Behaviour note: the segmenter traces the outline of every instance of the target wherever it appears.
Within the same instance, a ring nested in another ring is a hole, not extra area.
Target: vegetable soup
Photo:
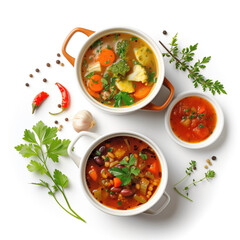
[[[130,137],[115,137],[105,141],[96,147],[89,157],[86,168],[86,177],[88,188],[96,200],[105,205],[114,209],[125,210],[134,208],[147,202],[153,195],[160,184],[162,175],[160,162],[157,155],[154,150],[149,147],[146,143],[138,139]]]
[[[103,37],[94,42],[86,51],[82,63],[82,78],[88,93],[98,101],[106,105],[113,107],[125,107],[136,103],[148,96],[155,84],[157,80],[158,73],[156,57],[147,43],[138,37],[124,33],[119,33],[117,34],[111,34]]]
[[[171,113],[170,118],[171,127],[176,136],[182,140],[187,142],[194,143],[200,142],[208,138],[213,132],[216,126],[217,120],[217,115],[215,110],[211,103],[205,99],[200,97],[192,96],[191,97],[187,97],[179,101],[173,108]]]

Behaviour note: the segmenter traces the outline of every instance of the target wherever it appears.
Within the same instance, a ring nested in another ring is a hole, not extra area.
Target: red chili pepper
[[[52,113],[48,112],[52,115],[56,115],[61,113],[67,109],[69,107],[70,103],[70,99],[69,94],[66,88],[59,83],[55,83],[58,87],[61,93],[62,97],[62,111],[61,111],[57,113]]]
[[[41,92],[35,96],[35,97],[32,103],[32,114],[33,114],[37,107],[41,106],[40,105],[49,95],[48,93],[41,91],[43,92]]]

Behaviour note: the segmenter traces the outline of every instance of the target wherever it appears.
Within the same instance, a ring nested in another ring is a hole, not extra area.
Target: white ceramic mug
[[[66,58],[75,68],[76,76],[79,83],[80,89],[84,97],[86,97],[88,101],[98,108],[112,114],[123,114],[135,111],[139,109],[158,111],[162,110],[167,107],[171,100],[173,96],[174,92],[174,88],[168,79],[164,77],[165,71],[163,57],[158,45],[146,34],[134,28],[118,27],[110,28],[95,32],[94,31],[82,28],[76,28],[72,30],[65,40],[62,47],[62,53]],[[81,72],[83,58],[86,51],[95,41],[107,35],[115,33],[125,33],[133,35],[138,37],[142,39],[150,46],[156,57],[158,66],[158,77],[156,83],[154,87],[147,97],[133,105],[118,108],[109,106],[101,103],[95,99],[89,94],[84,85]],[[89,37],[82,47],[77,55],[76,59],[67,53],[66,48],[71,38],[77,31],[83,33]],[[151,102],[159,92],[162,85],[168,88],[170,92],[168,97],[164,104],[160,106],[155,105]]]
[[[168,170],[166,161],[161,151],[157,145],[148,138],[138,133],[130,131],[124,131],[112,132],[101,136],[95,133],[83,131],[79,133],[75,139],[71,142],[68,148],[68,153],[70,157],[76,164],[79,168],[80,184],[82,190],[85,194],[88,200],[96,207],[102,211],[109,214],[119,216],[129,216],[138,214],[143,213],[154,215],[158,214],[164,210],[170,201],[170,197],[165,191],[167,183],[168,177]],[[86,167],[88,159],[93,150],[101,143],[111,138],[120,136],[126,136],[136,138],[143,141],[149,145],[153,149],[157,155],[162,169],[162,176],[160,184],[151,198],[145,203],[135,208],[127,210],[120,210],[111,208],[106,206],[102,204],[94,198],[89,189],[87,185],[86,178]],[[82,157],[79,156],[72,150],[75,145],[79,139],[84,136],[92,137],[94,140],[91,144],[87,149],[85,153]],[[159,201],[163,197],[164,202]]]

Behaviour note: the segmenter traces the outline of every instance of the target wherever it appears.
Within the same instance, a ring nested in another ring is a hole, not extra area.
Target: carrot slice
[[[118,177],[116,177],[113,179],[114,187],[120,187],[120,186],[122,182]]]
[[[205,106],[201,105],[203,106],[198,107],[198,113],[201,114],[206,111]]]
[[[88,86],[91,90],[95,92],[99,92],[103,90],[103,83],[101,82],[101,78],[103,78],[99,75],[96,74],[92,76],[89,81]]]
[[[158,166],[156,162],[153,162],[150,167],[149,170],[151,172],[154,174],[157,174],[158,172]]]
[[[152,86],[147,86],[144,84],[140,82],[136,82],[135,93],[133,94],[135,98],[140,99],[145,98],[150,92],[152,88]]]
[[[87,88],[88,93],[95,98],[99,98],[98,99],[100,98],[100,94],[91,90],[90,88]]]
[[[109,49],[105,48],[107,49],[103,49],[99,55],[98,57],[98,61],[99,61],[101,65],[106,67],[111,65],[115,60],[115,55],[113,51]]]
[[[89,172],[89,176],[95,181],[97,180],[97,173],[95,169],[91,169]]]

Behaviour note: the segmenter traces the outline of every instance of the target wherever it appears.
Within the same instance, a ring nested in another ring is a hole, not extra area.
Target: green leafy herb
[[[140,152],[139,155],[143,160],[147,159],[147,154],[142,154],[144,153]]]
[[[190,108],[186,109],[184,111],[185,113],[190,111]]]
[[[128,95],[130,94],[126,92],[119,91],[115,96],[114,94],[114,98],[115,102],[114,107],[121,107],[124,103],[126,107],[127,106],[134,104],[134,98]]]
[[[54,170],[53,175],[50,171],[47,164],[47,160],[51,158],[53,162],[59,162],[59,156],[68,156],[67,149],[71,141],[67,139],[62,140],[57,138],[57,127],[49,127],[45,125],[41,120],[35,125],[33,127],[33,132],[29,130],[25,130],[23,140],[29,143],[25,144],[20,144],[14,148],[25,158],[29,158],[33,156],[34,160],[31,160],[27,167],[30,172],[35,172],[45,176],[50,180],[53,185],[52,186],[47,182],[40,179],[40,182],[32,184],[44,187],[48,189],[48,193],[53,197],[60,207],[72,216],[76,218],[85,222],[71,207],[65,194],[65,189],[68,185],[69,181],[66,175],[57,169]],[[56,194],[57,191],[62,194],[67,205],[68,209],[61,204],[58,200]]]
[[[110,61],[110,60],[108,60],[104,62],[106,63],[104,64],[108,64]]]
[[[118,77],[118,75],[120,75],[124,77],[126,74],[126,73],[130,71],[130,68],[126,61],[121,59],[121,60],[116,63],[112,64],[108,69],[108,71],[112,72],[114,75],[114,77]]]
[[[155,78],[155,72],[150,72],[148,75],[149,82],[154,82],[154,84],[157,80],[157,78]]]
[[[126,59],[126,55],[128,51],[129,47],[129,41],[127,40],[122,40],[121,42],[120,40],[117,44],[116,50],[118,54],[121,59]]]
[[[90,73],[86,76],[89,80],[94,74],[94,72],[92,72]]]
[[[137,40],[139,38],[135,37],[131,37],[130,40],[133,41]]]
[[[116,203],[120,206],[121,206],[121,200]]]
[[[85,67],[87,65],[87,61],[88,60],[84,59],[83,64]]]
[[[111,146],[108,150],[108,152],[112,152],[113,150],[113,148]]]
[[[115,39],[117,42],[118,38],[118,34],[115,34]]]
[[[187,70],[189,74],[188,73],[188,78],[192,79],[195,88],[197,88],[200,84],[204,92],[208,89],[213,95],[217,92],[219,94],[224,93],[222,94],[227,94],[224,88],[223,84],[222,84],[218,81],[219,80],[215,81],[206,78],[201,74],[201,70],[206,68],[206,64],[210,62],[211,58],[211,56],[205,57],[201,60],[196,61],[193,65],[189,65],[193,61],[195,54],[196,49],[197,51],[198,44],[192,45],[188,47],[182,49],[182,51],[179,50],[177,42],[177,33],[173,38],[171,43],[170,44],[170,50],[160,41],[159,41],[162,46],[164,47],[167,52],[168,53],[163,53],[163,56],[170,58],[169,62],[171,63],[175,62],[175,67],[180,70],[185,71]]]
[[[123,160],[119,163],[121,164],[125,166],[125,167],[121,169],[117,167],[110,168],[109,171],[110,173],[116,177],[117,177],[122,181],[121,186],[123,186],[129,184],[131,181],[131,177],[132,175],[136,176],[140,173],[140,169],[138,167],[134,166],[134,164],[136,160],[133,154],[130,154],[130,156],[129,161],[125,160],[127,159],[126,157],[122,159]]]
[[[189,161],[189,165],[190,165],[185,171],[186,175],[178,182],[174,185],[175,187],[189,176],[190,176],[194,169],[195,171],[196,167],[196,161],[192,160],[191,161],[190,163]]]
[[[200,129],[204,127],[204,125],[203,124],[199,124],[198,126]]]
[[[97,47],[102,45],[103,43],[101,39],[100,39],[96,41],[92,44],[90,48],[93,49]]]
[[[107,45],[106,48],[111,50],[111,49],[110,45]]]
[[[204,180],[209,180],[215,177],[216,173],[215,175],[215,171],[211,170],[208,170],[208,172],[206,172],[204,177],[197,181],[194,179],[193,178],[193,182],[185,187],[184,190],[189,190],[189,187],[193,185],[196,186],[197,184],[198,183]]]

